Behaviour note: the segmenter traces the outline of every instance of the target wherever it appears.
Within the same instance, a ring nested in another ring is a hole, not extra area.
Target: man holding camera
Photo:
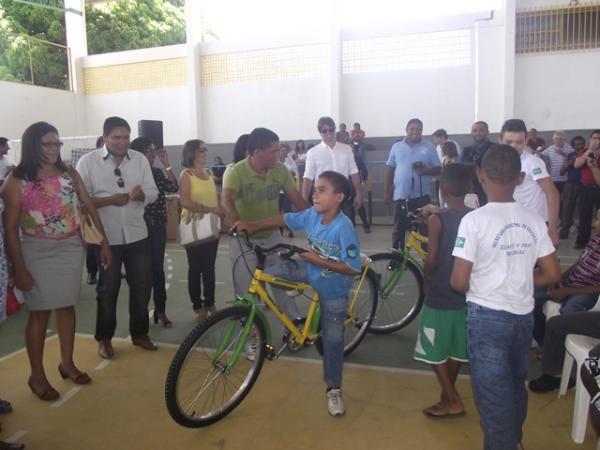
[[[591,225],[594,207],[600,208],[600,187],[598,181],[600,181],[600,169],[598,156],[600,155],[600,129],[592,131],[589,147],[580,152],[575,160],[574,165],[575,168],[581,168],[581,184],[579,192],[579,224],[578,233],[574,247],[576,249],[583,249],[589,240],[591,235]]]
[[[392,236],[394,248],[404,248],[405,234],[409,225],[407,213],[427,205],[431,201],[429,193],[430,177],[437,175],[441,172],[441,164],[434,145],[422,138],[423,124],[421,120],[415,118],[409,120],[406,127],[406,138],[392,146],[386,165],[384,180],[384,199],[388,205],[394,200],[394,230]]]

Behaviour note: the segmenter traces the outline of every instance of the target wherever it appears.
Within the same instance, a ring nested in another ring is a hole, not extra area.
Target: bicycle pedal
[[[268,344],[266,346],[265,344],[266,355],[265,353],[265,358],[269,360],[273,360],[278,358],[278,353],[276,353],[274,347]]]

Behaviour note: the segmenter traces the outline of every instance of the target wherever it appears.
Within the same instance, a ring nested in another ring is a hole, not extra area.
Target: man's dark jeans
[[[429,194],[424,196],[407,200],[403,199],[395,200],[394,223],[394,229],[392,234],[393,248],[400,249],[404,248],[406,231],[410,228],[410,221],[407,215],[409,211],[414,212],[419,208],[423,207],[431,202]]]
[[[138,241],[130,244],[110,246],[112,253],[112,264],[106,270],[102,269],[103,286],[98,289],[97,300],[97,316],[95,337],[97,341],[113,338],[116,327],[116,306],[121,283],[121,267],[123,263],[126,271],[126,279],[129,286],[129,327],[130,333],[133,338],[147,335],[149,327],[148,306],[152,284],[151,273],[151,248],[149,238]]]
[[[582,184],[579,189],[579,223],[578,234],[575,243],[578,246],[585,246],[589,241],[591,234],[593,215],[594,208],[600,208],[600,188],[596,185],[584,185]]]
[[[479,411],[481,425],[484,432],[484,450],[515,450],[522,439],[522,426],[526,418],[528,398],[525,383],[528,367],[528,360],[533,324],[533,314],[518,315],[499,310],[494,310],[469,302],[468,307],[467,334],[467,346],[471,375],[471,381],[476,405]]]

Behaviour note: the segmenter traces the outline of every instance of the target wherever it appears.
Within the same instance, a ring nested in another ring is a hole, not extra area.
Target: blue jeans
[[[474,397],[479,413],[484,435],[484,450],[515,450],[522,437],[522,426],[526,418],[528,397],[525,383],[528,367],[528,353],[531,340],[533,321],[533,314],[518,315],[486,308],[469,302],[468,307],[467,332],[467,344]]]
[[[348,305],[348,297],[329,299],[320,298],[320,317],[323,348],[323,375],[324,381],[327,387],[342,387],[342,381],[344,350],[344,322]],[[293,281],[297,281],[308,282],[303,260],[283,260],[268,273]]]
[[[536,288],[534,291],[534,298],[535,302],[534,311],[534,325],[533,336],[541,347],[544,345],[544,337],[545,333],[546,317],[543,312],[543,308],[545,303],[550,300],[547,288]],[[594,307],[598,298],[598,294],[576,294],[566,298],[563,302],[560,308],[560,315],[566,315],[586,311]]]

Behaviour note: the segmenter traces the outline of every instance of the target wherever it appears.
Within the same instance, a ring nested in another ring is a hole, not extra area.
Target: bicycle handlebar
[[[282,243],[280,243],[268,248],[262,247],[257,244],[251,242],[248,234],[247,230],[243,230],[242,234],[247,246],[254,251],[260,252],[264,254],[274,253],[277,249],[284,249],[288,251],[279,254],[280,257],[287,259],[291,258],[293,255],[303,253],[307,251],[306,249],[293,245]],[[240,232],[234,231],[230,233],[233,237],[239,237]]]

